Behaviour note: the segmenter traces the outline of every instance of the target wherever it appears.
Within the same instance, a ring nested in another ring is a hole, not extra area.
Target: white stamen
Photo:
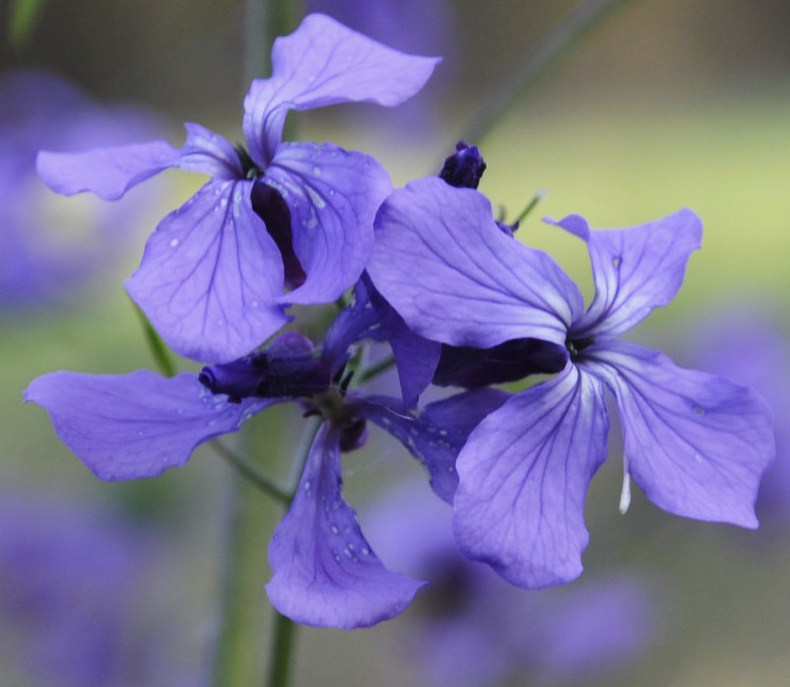
[[[619,510],[621,514],[625,515],[629,508],[631,500],[630,477],[626,467],[624,475],[622,488],[619,505]]]

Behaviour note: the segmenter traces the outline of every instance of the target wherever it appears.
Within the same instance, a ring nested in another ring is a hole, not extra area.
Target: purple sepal
[[[227,394],[229,402],[236,403],[247,397],[282,398],[296,398],[309,396],[327,391],[330,383],[330,369],[315,356],[312,343],[298,332],[292,330],[277,337],[266,349],[229,363],[204,367],[198,378],[213,394]]]
[[[564,345],[568,327],[583,306],[581,295],[575,285],[545,253],[529,248],[505,235],[494,222],[490,202],[475,190],[453,188],[438,178],[425,178],[410,183],[388,196],[376,218],[376,241],[372,260],[366,269],[376,287],[412,329],[426,338],[453,345],[489,348],[511,339],[538,338]]]
[[[141,370],[125,375],[91,375],[60,371],[34,379],[24,393],[24,401],[37,403],[48,411],[56,434],[96,476],[104,480],[123,480],[157,476],[169,468],[184,465],[197,445],[220,435],[238,430],[249,417],[278,401],[274,400],[247,400],[231,405],[225,396],[214,396],[193,374],[183,373],[174,378],[166,378],[149,371]]]
[[[180,354],[199,361],[214,362],[230,362],[250,352],[291,319],[275,301],[282,291],[283,268],[279,252],[260,219],[252,210],[250,195],[252,181],[211,180],[179,209],[165,217],[148,240],[140,267],[126,283],[127,291],[171,348]]]
[[[442,346],[440,359],[432,380],[434,384],[442,386],[460,386],[468,388],[474,388],[520,380],[532,374],[553,374],[562,371],[567,361],[567,351],[565,347],[535,339],[516,339],[488,349],[480,349],[465,347]]]
[[[96,149],[74,153],[59,153],[43,151],[38,154],[36,165],[39,176],[53,191],[66,196],[88,191],[107,200],[118,200],[131,188],[152,176],[176,164],[181,153],[164,140],[144,143]]]
[[[374,159],[361,153],[345,151],[331,144],[290,143],[281,145],[275,158],[262,180],[278,191],[290,210],[293,250],[306,276],[304,283],[278,299],[280,303],[316,304],[334,301],[356,282],[369,259],[373,248],[373,220],[378,207],[392,189],[388,174]]]
[[[529,588],[540,588],[572,580],[582,572],[581,555],[588,542],[588,533],[584,524],[584,503],[588,484],[606,456],[607,417],[605,412],[602,382],[569,364],[561,375],[517,394],[485,419],[470,436],[458,459],[459,488],[454,500],[454,527],[460,550],[469,558],[487,563],[512,584]]]
[[[608,341],[605,348],[594,346],[584,352],[590,360],[583,364],[608,382],[615,395],[622,419],[627,469],[652,502],[671,513],[703,520],[727,522],[750,528],[758,526],[754,508],[761,475],[774,458],[775,448],[770,409],[760,396],[751,390],[711,374],[677,367],[664,355],[627,342]]]
[[[351,629],[370,626],[398,615],[408,606],[417,591],[424,583],[387,570],[373,552],[361,532],[353,510],[342,500],[339,440],[338,433],[326,424],[320,428],[311,450],[296,495],[289,511],[272,536],[269,546],[269,556],[273,577],[266,587],[270,601],[279,612],[300,623],[313,626]]]
[[[382,397],[371,397],[359,406],[359,413],[381,427],[401,442],[409,451],[428,471],[432,489],[444,501],[451,503],[459,482],[455,466],[458,455],[469,435],[486,416],[501,407],[510,395],[497,389],[487,388],[458,394],[443,400],[429,404],[418,414],[405,411],[400,404]]]
[[[571,215],[558,222],[547,220],[586,241],[590,255],[595,285],[595,297],[586,313],[574,322],[571,332],[572,337],[602,336],[613,337],[629,330],[649,315],[653,308],[667,305],[675,296],[682,283],[687,263],[692,252],[701,247],[702,223],[698,216],[690,210],[682,210],[664,218],[630,228],[602,230],[591,230],[586,220],[577,215]]]
[[[244,101],[244,131],[253,159],[264,168],[273,159],[282,138],[282,131],[286,113],[289,109],[306,110],[346,102],[370,102],[385,106],[394,106],[408,99],[422,88],[438,62],[438,58],[412,56],[387,47],[344,26],[326,15],[312,14],[307,16],[293,34],[275,39],[272,53],[273,75],[270,79],[253,81]]]

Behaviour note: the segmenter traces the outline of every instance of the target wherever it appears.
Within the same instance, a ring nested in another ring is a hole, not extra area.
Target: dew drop
[[[699,416],[701,416],[705,414],[705,410],[703,407],[699,406],[695,406],[694,409],[694,413]]]
[[[619,268],[619,267],[621,263],[621,259],[620,257],[616,257],[614,258],[613,259],[613,264],[615,268]]]
[[[316,176],[320,176],[321,174],[321,168],[317,166],[314,166],[312,169],[313,174]]]
[[[178,246],[179,244],[179,239],[175,238],[172,238],[170,242],[170,246],[174,248]]]
[[[332,525],[331,530],[332,534],[336,534],[335,535],[339,534],[339,530],[336,525]]]
[[[311,488],[311,483],[309,480],[305,482],[304,486],[304,490],[307,492],[309,492]]]

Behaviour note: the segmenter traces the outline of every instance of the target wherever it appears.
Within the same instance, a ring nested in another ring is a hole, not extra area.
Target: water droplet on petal
[[[179,244],[179,239],[177,238],[172,238],[170,242],[170,246],[174,248],[178,246]]]

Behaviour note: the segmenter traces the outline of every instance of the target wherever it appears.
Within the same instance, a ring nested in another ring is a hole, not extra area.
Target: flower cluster
[[[282,141],[287,112],[361,100],[392,107],[420,91],[438,60],[399,53],[315,13],[292,34],[274,42],[272,77],[252,83],[244,102],[244,145],[236,145],[196,124],[186,124],[187,140],[180,150],[162,141],[71,154],[40,153],[38,172],[53,189],[65,195],[87,190],[110,200],[169,166],[211,175],[205,186],[157,226],[126,289],[174,351],[207,365],[199,372],[167,378],[146,370],[116,377],[57,371],[32,381],[24,396],[49,410],[56,433],[98,478],[113,480],[151,477],[186,462],[197,445],[238,429],[251,417],[275,404],[295,402],[317,428],[288,512],[271,538],[269,598],[280,612],[304,624],[349,628],[368,626],[402,612],[423,582],[387,569],[373,551],[341,493],[341,455],[364,444],[370,422],[394,437],[426,468],[435,495],[452,506],[456,541],[465,557],[485,563],[514,585],[535,589],[572,580],[582,572],[581,556],[589,538],[582,515],[587,485],[606,457],[608,417],[604,401],[607,390],[614,396],[624,428],[625,454],[622,511],[628,506],[632,478],[660,508],[688,517],[756,527],[753,505],[761,474],[774,455],[770,411],[757,394],[713,375],[678,368],[664,355],[618,339],[656,308],[670,302],[681,285],[689,255],[700,246],[701,221],[688,209],[639,227],[599,231],[575,214],[554,224],[587,243],[597,292],[586,310],[578,287],[549,256],[514,239],[517,226],[495,221],[489,201],[475,189],[486,166],[477,148],[460,142],[438,177],[418,179],[395,191],[384,168],[371,157],[333,145]],[[400,382],[400,398],[371,394],[362,385],[373,373],[364,363],[369,342],[389,344]],[[343,297],[345,303],[319,345],[296,330],[279,331],[291,321],[290,306],[330,304]],[[539,373],[553,377],[511,395],[495,386]],[[431,384],[457,389],[444,399],[420,406],[421,393]]]

